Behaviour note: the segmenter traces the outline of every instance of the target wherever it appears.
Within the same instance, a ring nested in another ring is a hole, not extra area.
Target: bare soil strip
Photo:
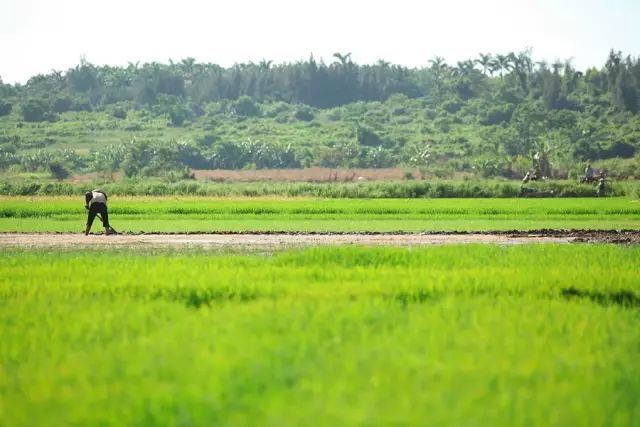
[[[455,233],[393,234],[383,233],[373,234],[339,233],[335,234],[307,233],[267,233],[263,234],[239,233],[185,234],[126,234],[107,236],[64,233],[0,233],[0,248],[18,247],[27,248],[122,247],[126,248],[167,247],[242,248],[271,248],[328,245],[374,245],[407,246],[453,244],[498,244],[502,245],[536,243],[561,243],[584,242],[640,244],[640,231],[576,231],[548,230],[532,232]]]

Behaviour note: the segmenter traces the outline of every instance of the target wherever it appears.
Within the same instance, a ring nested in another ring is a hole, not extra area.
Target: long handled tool
[[[97,213],[97,216],[103,224],[104,227],[104,221],[100,213]],[[118,234],[118,233],[114,228],[110,226],[109,228],[114,234]]]

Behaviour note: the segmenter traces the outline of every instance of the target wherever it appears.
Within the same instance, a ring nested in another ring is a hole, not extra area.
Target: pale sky
[[[24,82],[35,74],[67,69],[78,64],[82,55],[93,64],[125,65],[129,62],[165,62],[193,56],[199,62],[212,62],[222,65],[266,59],[283,62],[307,59],[311,53],[329,63],[334,52],[350,53],[357,63],[372,63],[380,59],[408,66],[423,66],[437,54],[450,62],[477,57],[478,52],[506,53],[532,47],[535,60],[571,59],[578,69],[603,65],[611,48],[636,56],[640,55],[640,0],[370,0],[225,0],[182,0],[178,1],[138,0],[0,0],[0,76],[5,83]]]

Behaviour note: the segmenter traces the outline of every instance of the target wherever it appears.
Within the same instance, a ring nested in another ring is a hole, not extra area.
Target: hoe
[[[114,234],[118,234],[118,233],[114,228],[110,226],[109,228],[113,235]],[[104,221],[100,213],[98,213],[97,216],[103,224],[104,226]]]

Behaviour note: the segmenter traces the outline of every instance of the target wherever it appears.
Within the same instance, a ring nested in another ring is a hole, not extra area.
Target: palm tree
[[[443,57],[436,56],[436,57],[428,61],[431,64],[430,69],[432,75],[434,79],[438,97],[441,95],[444,81],[445,74],[448,69],[448,66],[445,61]]]
[[[435,70],[442,70],[448,67],[443,57],[437,56],[428,61],[431,65],[430,69]]]
[[[460,74],[464,76],[468,76],[474,71],[475,67],[475,62],[471,60],[464,60],[466,61],[461,61],[457,62],[457,67],[459,74]]]
[[[514,67],[516,65],[522,70],[528,73],[531,73],[533,67],[533,63],[531,57],[531,50],[532,49],[528,48],[518,54],[514,63]]]
[[[500,66],[497,60],[497,59],[494,58],[490,61],[489,66],[489,72],[491,76],[492,78],[496,72],[500,70]]]
[[[270,60],[263,59],[259,62],[259,66],[261,70],[266,71],[270,70],[270,69],[273,62],[274,61]]]
[[[131,71],[136,71],[140,68],[139,67],[140,62],[138,61],[134,63],[130,61],[128,63],[127,69]]]
[[[486,54],[480,53],[479,55],[479,59],[475,60],[475,63],[479,64],[482,68],[483,70],[483,74],[487,75],[487,72],[491,71],[491,66],[493,59],[492,55],[490,53]]]
[[[501,79],[502,77],[503,79],[504,71],[509,71],[513,68],[513,64],[510,55],[505,55],[497,54],[494,60],[495,69],[499,71]]]
[[[533,70],[533,64],[530,55],[530,49],[521,52],[517,55],[513,55],[513,69],[517,76],[520,83],[522,89],[525,94],[528,92],[528,80]]]
[[[181,60],[180,65],[179,63],[179,68],[184,77],[190,79],[192,78],[194,73],[196,62],[196,61],[193,57],[189,57]]]
[[[351,64],[352,64],[351,57],[351,53],[344,54],[344,55],[337,52],[331,55],[339,61],[334,61],[334,65],[338,65],[344,68],[345,67]]]

